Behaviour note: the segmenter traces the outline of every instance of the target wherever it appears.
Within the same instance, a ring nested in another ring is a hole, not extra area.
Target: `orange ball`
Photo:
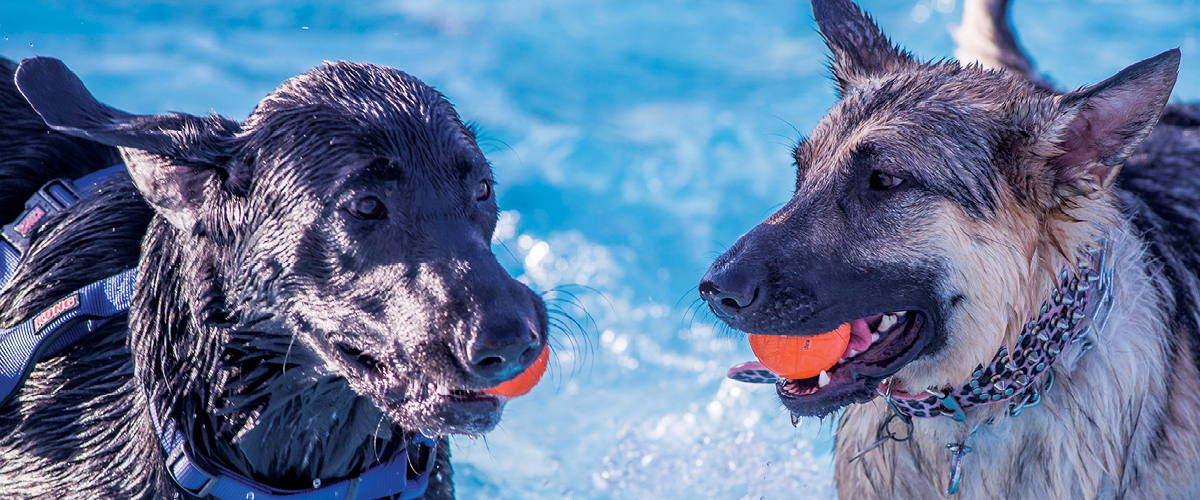
[[[831,368],[844,354],[851,338],[851,325],[847,323],[832,331],[812,336],[786,335],[763,335],[749,334],[749,341],[752,349],[762,365],[779,376],[790,379],[805,379],[818,376],[821,371]]]
[[[482,390],[485,393],[513,398],[527,394],[532,388],[538,384],[544,373],[548,363],[549,349],[547,345],[543,351],[535,361],[522,373],[516,377],[491,388]]]

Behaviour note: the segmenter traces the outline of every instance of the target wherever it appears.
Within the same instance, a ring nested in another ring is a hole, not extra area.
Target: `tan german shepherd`
[[[921,62],[897,47],[850,0],[812,0],[816,19],[829,50],[840,100],[794,152],[797,175],[794,198],[717,259],[698,288],[714,313],[732,327],[753,334],[814,335],[851,323],[851,342],[838,364],[810,380],[777,379],[752,364],[730,372],[735,379],[775,381],[781,401],[794,417],[830,414],[844,408],[837,431],[835,479],[842,498],[1200,498],[1200,375],[1197,368],[1200,252],[1200,109],[1167,104],[1181,55],[1174,49],[1133,65],[1095,86],[1061,94],[1036,75],[1008,27],[1006,0],[967,4],[959,57],[973,62]]]

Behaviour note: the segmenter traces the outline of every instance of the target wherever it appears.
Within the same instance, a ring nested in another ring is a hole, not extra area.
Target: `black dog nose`
[[[733,289],[725,288],[706,278],[699,286],[699,292],[701,296],[717,314],[727,317],[732,317],[752,304],[757,296],[757,287],[751,286],[746,286],[741,289]]]
[[[524,371],[539,356],[541,347],[535,326],[523,315],[519,315],[492,322],[482,328],[478,336],[468,349],[468,369],[485,381],[499,383],[515,377]]]

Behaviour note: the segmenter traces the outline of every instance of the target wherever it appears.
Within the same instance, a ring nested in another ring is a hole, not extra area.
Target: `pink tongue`
[[[847,349],[852,349],[858,352],[864,352],[871,346],[871,335],[870,328],[865,319],[859,319],[851,321],[851,337]]]

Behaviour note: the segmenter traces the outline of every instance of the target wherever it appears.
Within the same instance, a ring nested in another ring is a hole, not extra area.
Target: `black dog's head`
[[[210,377],[222,383],[210,397],[215,400],[234,392],[253,400],[287,398],[285,394],[253,394],[270,390],[301,390],[305,383],[340,378],[399,426],[442,433],[483,433],[498,422],[505,398],[480,392],[521,374],[546,348],[548,318],[541,298],[504,272],[489,248],[498,213],[491,169],[472,133],[441,94],[401,71],[368,64],[330,63],[291,79],[263,100],[246,122],[186,115],[134,116],[99,104],[59,60],[40,58],[23,62],[16,77],[21,90],[51,128],[121,148],[134,183],[161,217],[144,248],[146,252],[177,252],[176,269],[138,278],[141,283],[158,283],[158,294],[182,293],[188,314],[162,329],[205,328],[220,345],[195,348],[196,356],[209,352],[224,361]],[[151,353],[142,373],[202,370],[168,345],[165,353]],[[289,387],[257,379],[271,365],[300,385]],[[161,333],[177,342],[197,342],[196,335]],[[180,273],[178,291],[163,274]]]
[[[1172,51],[1133,66],[1099,85],[1062,95],[1039,88],[1017,74],[946,62],[922,64],[891,44],[872,21],[847,0],[813,0],[816,20],[833,56],[832,66],[841,99],[794,152],[797,177],[794,196],[783,208],[745,235],[713,264],[698,289],[716,315],[732,327],[753,334],[814,335],[850,323],[853,337],[842,358],[824,377],[780,382],[777,392],[795,415],[824,415],[853,402],[872,398],[882,380],[893,376],[895,394],[922,397],[925,389],[963,383],[977,365],[987,363],[1003,342],[1012,342],[1070,251],[1095,237],[1097,225],[1112,224],[1118,215],[1108,190],[1117,169],[1154,125],[1173,85],[1179,52]]]

